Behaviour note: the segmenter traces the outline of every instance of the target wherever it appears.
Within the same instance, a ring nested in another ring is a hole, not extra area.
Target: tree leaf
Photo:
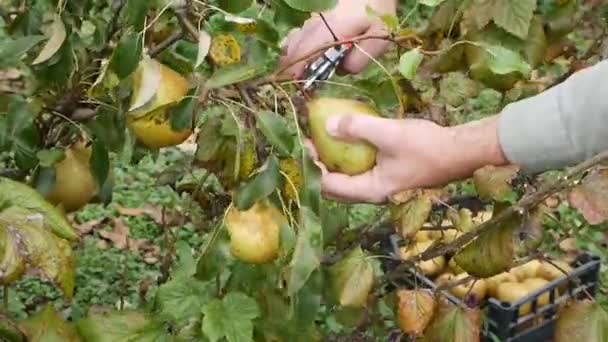
[[[57,315],[53,308],[52,304],[46,304],[44,308],[28,318],[26,320],[19,322],[19,326],[26,336],[28,342],[58,342],[62,341],[69,342],[80,342],[81,339],[75,327]]]
[[[323,249],[323,233],[320,218],[308,207],[302,206],[300,210],[299,227],[295,250],[289,266],[288,289],[288,294],[293,297],[306,283],[311,275],[320,265]]]
[[[311,209],[316,214],[320,216],[321,214],[321,171],[312,158],[308,150],[305,150],[303,154],[302,167],[302,175],[303,181],[301,193],[301,199],[302,205]]]
[[[176,277],[161,286],[157,291],[156,300],[160,313],[177,322],[185,322],[190,318],[197,317],[200,313],[201,308],[212,298],[213,284],[206,283],[198,280],[190,275],[186,275]]]
[[[531,66],[523,59],[520,53],[514,51],[498,45],[493,45],[483,44],[483,47],[490,56],[488,60],[488,67],[495,73],[499,75],[505,75],[514,72],[519,72],[526,77],[531,73]]]
[[[53,167],[40,167],[35,174],[34,184],[37,191],[47,198],[48,195],[52,192],[55,187],[56,181],[56,169]]]
[[[78,236],[71,225],[67,220],[64,214],[55,207],[49,203],[35,190],[27,185],[4,177],[0,177],[0,203],[8,203],[13,206],[24,208],[43,215],[47,226],[58,236],[70,240],[77,240]]]
[[[337,0],[284,0],[285,3],[291,7],[300,11],[307,12],[318,12],[325,11],[331,9],[336,6]]]
[[[586,299],[581,301],[572,301],[565,306],[559,311],[554,334],[554,342],[560,342],[585,341],[608,341],[608,314],[599,302]]]
[[[407,79],[412,80],[416,76],[417,70],[424,58],[424,55],[420,52],[419,48],[414,48],[405,53],[400,57],[399,68],[400,73]]]
[[[34,61],[33,60],[32,65],[36,65],[45,62],[55,55],[55,54],[61,47],[66,39],[66,30],[61,17],[57,14],[51,27],[52,34],[49,39]]]
[[[4,314],[0,314],[0,338],[4,339],[8,342],[27,342],[26,337],[20,329],[17,323],[10,318]]]
[[[438,307],[435,312],[434,317],[430,324],[427,328],[423,340],[424,342],[437,341],[470,342],[479,342],[480,340],[482,325],[482,315],[481,310],[477,307],[471,308],[454,305],[446,300],[440,300]]]
[[[17,97],[13,97],[10,101],[8,107],[7,115],[0,115],[0,129],[4,127],[4,131],[0,131],[0,147],[14,152],[17,166],[23,169],[29,169],[35,167],[38,162],[36,154],[40,139],[38,131],[34,122],[36,115],[31,105],[26,101]]]
[[[494,21],[497,25],[521,39],[527,39],[529,29],[531,21],[537,6],[537,0],[503,0],[496,2],[494,9]]]
[[[234,197],[234,203],[236,208],[242,211],[247,210],[256,202],[270,195],[280,185],[281,177],[278,160],[275,156],[270,156],[265,163],[252,178],[251,178],[243,185],[239,187]]]
[[[229,65],[216,70],[206,82],[206,87],[210,89],[220,88],[229,85],[236,83],[242,82],[253,78],[257,75],[258,71],[256,67],[245,64],[236,64],[234,65]]]
[[[568,194],[568,202],[572,206],[580,211],[589,224],[594,225],[600,224],[608,220],[608,168],[594,171],[590,174],[577,186]]]
[[[65,158],[65,154],[63,149],[58,148],[47,149],[38,151],[36,155],[39,161],[41,167],[51,167]]]
[[[144,28],[145,19],[148,13],[150,6],[153,2],[146,0],[127,0],[125,7],[126,15],[127,19],[127,23],[135,28],[135,30],[140,31]]]
[[[233,13],[239,13],[244,11],[249,8],[252,4],[252,0],[219,0],[219,7],[228,12]]]
[[[209,52],[211,45],[212,38],[211,37],[206,31],[202,30],[199,33],[197,59],[194,68],[197,68],[203,63]]]
[[[155,320],[147,314],[132,310],[126,310],[118,312],[102,312],[96,313],[90,312],[86,318],[77,322],[77,328],[84,341],[91,342],[169,342],[173,340],[167,332],[165,324]]]
[[[424,193],[420,193],[412,199],[406,202],[391,207],[391,215],[396,231],[404,238],[409,239],[414,237],[418,231],[428,219],[432,209],[432,202],[430,196]]]
[[[283,0],[272,0],[273,9],[275,10],[274,17],[274,22],[279,25],[285,25],[288,27],[301,27],[304,23],[310,16],[309,12],[300,11],[287,5]]]
[[[367,306],[367,298],[373,287],[374,281],[374,269],[366,254],[359,245],[347,253],[343,258],[328,269],[330,277],[330,286],[334,299],[340,306],[354,308],[359,308]]]
[[[243,293],[237,292],[230,292],[222,299],[214,299],[205,306],[203,310],[202,332],[209,338],[210,342],[215,342],[225,337],[228,342],[248,342],[253,340],[253,324],[252,320],[259,316],[259,309],[256,301]]]
[[[518,175],[520,170],[518,166],[512,165],[501,167],[496,167],[489,165],[475,171],[473,177],[475,187],[481,199],[490,201],[492,200],[502,202],[513,202],[517,200],[517,195],[513,189],[512,182]]]
[[[0,285],[8,285],[20,278],[25,273],[25,262],[19,251],[19,241],[18,237],[10,233],[8,228],[8,224],[0,221],[0,271],[2,272],[0,276]]]
[[[256,22],[256,38],[261,41],[273,47],[276,46],[279,40],[279,34],[273,25],[262,19],[258,19]]]
[[[430,7],[435,7],[443,3],[446,0],[419,0],[419,3]]]
[[[91,171],[95,177],[98,185],[104,184],[106,182],[108,175],[110,171],[110,164],[109,153],[106,147],[102,142],[98,140],[94,140],[92,147],[92,153],[90,161],[90,165]]]
[[[150,58],[144,58],[141,62],[140,66],[141,70],[141,78],[138,82],[134,82],[133,100],[131,105],[128,110],[130,112],[139,109],[154,99],[162,79],[161,66],[158,62]]]
[[[281,155],[286,156],[290,155],[293,148],[293,138],[288,129],[285,119],[281,116],[274,112],[268,111],[262,111],[256,115],[258,129],[260,129],[268,141]]]
[[[11,66],[21,58],[23,54],[27,52],[40,42],[46,38],[41,35],[34,35],[32,36],[27,36],[18,38],[14,40],[7,39],[0,41],[0,68],[6,68]]]
[[[140,35],[136,32],[128,32],[122,37],[111,58],[109,68],[115,72],[119,79],[124,79],[137,69],[137,67],[142,56],[142,51],[143,47]]]
[[[0,217],[2,222],[10,222],[6,226],[10,233],[19,237],[20,243],[20,252],[24,257],[28,271],[32,271],[36,274],[39,274],[42,278],[53,282],[61,289],[67,299],[72,300],[74,285],[75,262],[70,245],[67,241],[57,237],[44,227],[45,223],[45,217],[29,210],[17,207],[12,207],[1,212]]]
[[[373,20],[379,20],[383,22],[389,30],[393,31],[399,28],[399,19],[395,15],[391,14],[382,14],[378,12],[368,5],[366,5],[366,12],[367,16]]]
[[[170,109],[170,121],[172,130],[177,131],[181,131],[185,129],[193,127],[194,112],[195,106],[199,98],[195,95],[198,93],[198,87],[194,87],[196,88],[191,89],[188,93],[177,105]]]

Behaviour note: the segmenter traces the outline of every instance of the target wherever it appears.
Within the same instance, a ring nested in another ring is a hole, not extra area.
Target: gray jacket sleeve
[[[588,158],[608,148],[608,59],[574,74],[562,83],[538,95],[510,104],[498,116],[498,132],[499,142],[507,158],[511,163],[520,165],[524,171],[534,173],[571,166]]]

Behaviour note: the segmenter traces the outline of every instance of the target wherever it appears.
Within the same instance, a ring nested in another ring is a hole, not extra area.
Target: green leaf
[[[36,190],[46,197],[55,187],[56,181],[56,172],[55,168],[51,167],[42,167],[37,170],[35,177],[35,186]]]
[[[263,111],[257,114],[257,127],[264,135],[268,141],[280,154],[285,156],[290,154],[293,148],[293,138],[288,129],[286,120],[281,116],[274,112],[268,111]]]
[[[36,158],[36,152],[40,138],[34,121],[36,115],[33,109],[29,103],[20,98],[15,97],[9,102],[7,115],[0,115],[0,128],[4,127],[4,131],[0,131],[0,148],[11,149],[15,154],[15,158],[18,166],[23,169],[27,169],[35,167],[38,162],[38,158]]]
[[[373,20],[377,20],[378,19],[382,21],[391,31],[393,31],[399,28],[399,20],[395,15],[391,14],[382,14],[373,9],[370,5],[366,5],[366,12],[367,16]]]
[[[239,187],[234,197],[234,203],[236,208],[242,211],[247,210],[256,202],[268,196],[279,186],[281,179],[278,160],[275,156],[270,156],[265,163],[252,178],[251,178],[243,185]]]
[[[172,130],[177,131],[181,131],[187,128],[191,128],[193,125],[195,102],[196,103],[198,99],[196,95],[198,92],[198,87],[195,87],[189,91],[189,92],[175,107],[171,108],[170,121]]]
[[[289,266],[288,289],[288,294],[291,296],[295,295],[304,285],[308,280],[310,276],[320,265],[323,249],[323,233],[320,218],[311,210],[303,205],[300,210],[300,222],[296,246]]]
[[[240,292],[230,292],[222,300],[216,299],[212,300],[203,310],[202,332],[208,337],[211,342],[215,342],[225,337],[228,342],[248,342],[253,340],[253,324],[252,320],[259,316],[259,310],[255,300]]]
[[[303,181],[301,193],[301,199],[302,205],[308,207],[316,214],[320,216],[321,208],[321,171],[312,158],[308,150],[305,150],[302,162],[302,175]]]
[[[49,39],[34,61],[33,60],[32,65],[40,64],[45,62],[52,58],[62,46],[66,39],[66,30],[61,17],[62,16],[56,15],[53,23],[51,27],[51,35]]]
[[[228,12],[233,13],[239,13],[244,11],[249,8],[252,4],[252,0],[219,0],[219,7]]]
[[[411,80],[416,77],[417,70],[424,58],[424,55],[420,51],[418,47],[414,49],[410,50],[402,55],[400,59],[399,66],[399,70],[402,75],[407,79]]]
[[[421,4],[431,7],[435,7],[443,3],[446,0],[419,0],[418,2]]]
[[[367,302],[367,298],[373,287],[374,281],[374,272],[373,267],[366,253],[358,246],[347,253],[345,257],[327,269],[330,276],[330,286],[333,300],[343,307],[358,308],[366,306]]]
[[[7,68],[14,65],[17,61],[21,59],[22,55],[29,51],[32,48],[46,38],[41,35],[36,35],[32,36],[21,37],[15,40],[11,40],[9,39],[0,41],[0,68]]]
[[[63,150],[58,148],[47,149],[38,151],[36,155],[39,161],[41,167],[51,167],[65,158],[65,154]]]
[[[21,329],[26,336],[28,342],[79,342],[81,339],[73,325],[57,315],[51,304],[47,304],[43,309],[27,319],[19,323]]]
[[[198,316],[202,307],[212,298],[214,284],[202,282],[191,276],[179,276],[164,284],[158,290],[156,300],[160,313],[177,322],[184,322],[191,318]]]
[[[0,340],[10,342],[26,342],[26,337],[23,333],[19,328],[17,323],[4,314],[0,314]]]
[[[124,35],[118,44],[111,58],[109,68],[113,70],[120,79],[124,79],[137,69],[137,67],[142,56],[142,41],[140,35],[136,32],[129,32]]]
[[[497,25],[516,36],[522,39],[527,39],[529,29],[531,21],[537,6],[537,0],[502,0],[497,2],[494,8],[494,21]]]
[[[77,328],[84,341],[91,342],[169,342],[173,340],[167,332],[167,327],[161,322],[155,320],[147,314],[131,310],[116,312],[107,312],[91,313],[84,319],[77,322]]]
[[[237,64],[235,65],[230,65],[216,70],[212,75],[206,82],[206,87],[210,89],[219,88],[236,83],[242,82],[253,78],[257,75],[258,71],[256,67],[245,64]]]
[[[152,2],[148,0],[127,0],[125,7],[125,11],[127,19],[127,23],[132,26],[138,31],[143,30],[146,16],[148,13],[150,6]]]
[[[307,12],[320,12],[328,10],[334,8],[338,1],[335,0],[284,0],[285,3],[291,7],[300,11]]]
[[[514,72],[519,72],[526,77],[531,73],[531,66],[524,60],[520,53],[514,51],[498,45],[493,45],[483,44],[483,47],[490,56],[488,60],[488,66],[495,74],[504,75]]]
[[[97,184],[104,184],[107,178],[110,171],[110,164],[109,153],[106,147],[102,142],[98,140],[94,140],[92,147],[92,153],[90,163],[90,167],[92,172],[95,177]]]
[[[289,6],[282,0],[273,0],[272,4],[275,11],[274,16],[274,22],[278,25],[284,25],[290,28],[295,27],[301,27],[304,23],[310,16],[310,14],[306,12],[297,10]]]
[[[271,46],[277,46],[279,39],[279,34],[275,28],[270,24],[266,21],[259,19],[256,22],[256,38]]]

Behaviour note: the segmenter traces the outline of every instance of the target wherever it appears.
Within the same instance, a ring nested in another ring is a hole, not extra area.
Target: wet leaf
[[[202,332],[209,338],[210,342],[215,342],[225,337],[228,342],[245,342],[253,340],[253,324],[252,320],[259,316],[259,309],[256,301],[243,293],[237,292],[231,292],[221,299],[215,299],[208,303],[203,309],[203,313]]]
[[[418,47],[414,49],[412,49],[405,53],[400,57],[399,68],[401,75],[407,79],[412,80],[416,76],[417,70],[423,60],[424,56],[420,51]]]
[[[62,212],[45,200],[37,191],[22,183],[6,178],[0,177],[0,203],[4,202],[17,207],[21,207],[43,215],[45,220],[45,224],[58,236],[70,240],[78,240],[78,235],[67,220]]]
[[[595,225],[600,224],[608,220],[608,168],[594,171],[590,174],[577,186],[568,194],[568,203],[579,210],[589,224]]]
[[[288,129],[285,119],[281,116],[274,112],[268,111],[262,111],[256,115],[258,129],[260,129],[268,141],[281,155],[285,156],[290,155],[293,148],[293,138]]]
[[[70,323],[58,316],[51,304],[47,304],[43,309],[27,319],[18,323],[20,327],[27,337],[28,342],[80,342],[81,339],[75,327]]]
[[[374,269],[368,257],[359,246],[350,251],[339,261],[328,269],[331,290],[335,301],[341,306],[345,307],[356,308],[366,307],[367,302],[367,298],[373,287],[374,281]]]
[[[408,290],[402,289],[397,291],[398,301],[398,310],[397,314],[399,325],[403,332],[409,335],[419,336],[424,331],[431,321],[435,312],[436,302],[434,295],[430,290],[422,289]]]
[[[323,249],[323,233],[320,218],[308,207],[302,206],[300,210],[299,229],[295,248],[292,259],[289,266],[288,287],[288,294],[293,297],[306,283],[313,272],[320,266]]]
[[[421,191],[413,198],[401,204],[391,206],[391,216],[395,226],[395,230],[404,238],[408,239],[414,237],[418,231],[428,219],[432,209],[432,202],[430,196]]]
[[[51,26],[51,35],[49,39],[34,61],[33,60],[32,65],[36,65],[45,62],[55,55],[64,43],[66,39],[66,31],[62,19],[59,15],[56,15],[53,23]]]
[[[211,37],[206,31],[202,30],[199,33],[198,48],[197,59],[195,63],[194,67],[197,68],[201,65],[207,56],[209,52],[211,45],[212,38]]]
[[[520,170],[518,166],[511,165],[502,167],[486,166],[474,172],[474,182],[476,190],[482,200],[492,200],[502,202],[513,202],[517,199],[517,195],[512,186],[512,181],[518,174]]]
[[[608,313],[601,306],[598,302],[587,300],[581,301],[573,301],[559,311],[554,334],[554,342],[595,341],[599,342],[608,340]]]
[[[56,284],[62,291],[67,299],[72,300],[74,285],[75,262],[71,247],[67,241],[57,237],[44,227],[45,218],[41,215],[28,210],[16,207],[12,207],[5,210],[0,213],[0,220],[8,222],[7,227],[9,234],[14,235],[19,242],[18,246],[19,252],[25,261],[27,272],[35,274],[44,280],[50,281]]]
[[[274,156],[270,156],[266,162],[255,175],[238,189],[234,197],[235,206],[240,210],[247,210],[256,202],[266,197],[276,190],[280,183],[281,179],[281,175],[279,171],[279,164],[277,158]]]
[[[119,312],[90,312],[87,317],[77,322],[77,328],[84,341],[91,342],[168,342],[174,341],[167,332],[166,325],[155,320],[147,314],[131,310],[126,310]]]

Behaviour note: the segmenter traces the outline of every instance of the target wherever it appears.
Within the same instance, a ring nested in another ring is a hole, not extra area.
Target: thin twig
[[[151,57],[155,57],[178,41],[183,38],[183,31],[177,31],[179,32],[175,32],[160,43],[152,49],[149,53]]]
[[[537,191],[523,198],[516,204],[504,210],[491,219],[481,224],[458,238],[453,242],[449,244],[438,244],[435,248],[431,248],[411,259],[415,262],[429,260],[441,255],[455,252],[463,247],[487,230],[493,227],[498,227],[500,223],[515,215],[519,215],[535,206],[549,196],[568,187],[572,186],[571,179],[577,176],[608,159],[608,150],[607,150],[569,169],[559,180],[543,184]]]
[[[183,29],[191,35],[193,39],[197,42],[199,41],[199,36],[200,32],[190,20],[188,17],[188,12],[186,7],[181,7],[183,8],[176,9],[175,12],[178,19]]]

